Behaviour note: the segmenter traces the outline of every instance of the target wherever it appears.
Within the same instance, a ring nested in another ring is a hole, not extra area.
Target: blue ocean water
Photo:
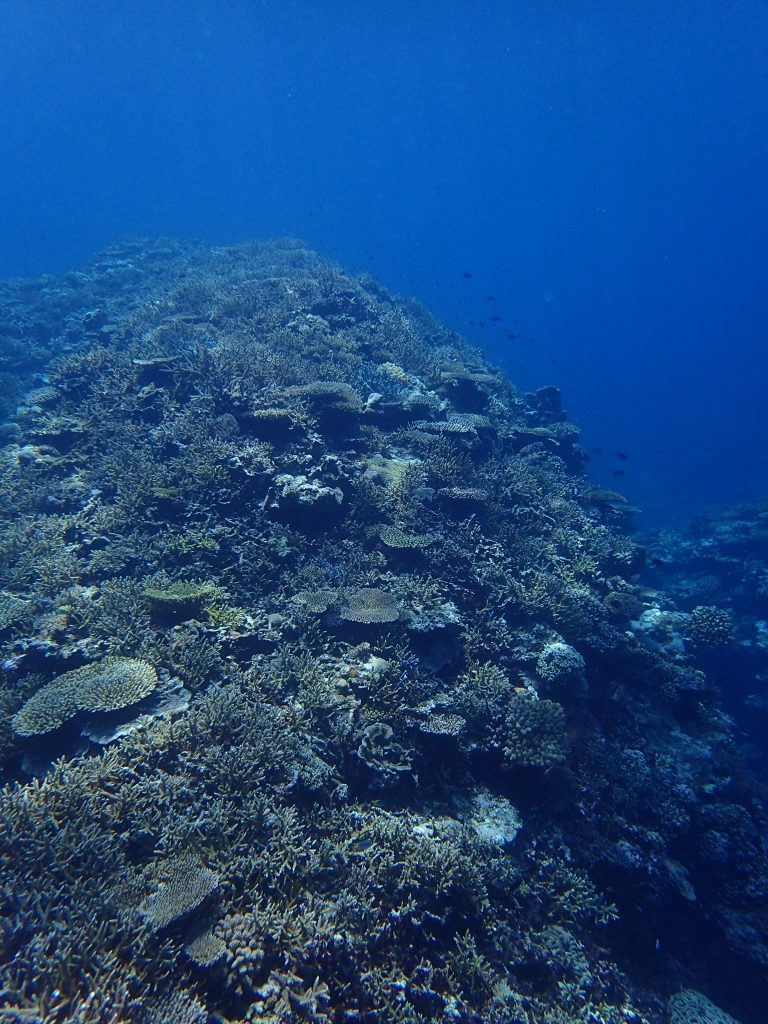
[[[0,277],[63,273],[123,234],[195,237],[225,244],[247,239],[294,235],[353,270],[368,270],[394,291],[421,298],[439,317],[485,348],[524,390],[555,383],[593,454],[592,479],[624,493],[643,510],[646,525],[687,520],[705,508],[761,497],[768,489],[765,344],[768,333],[766,158],[768,154],[768,8],[763,2],[529,3],[391,0],[385,4],[299,0],[201,1],[4,0],[0,62]]]

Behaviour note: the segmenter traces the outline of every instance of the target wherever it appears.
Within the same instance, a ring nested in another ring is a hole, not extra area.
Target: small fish
[[[517,336],[517,335],[513,333],[507,333],[506,337],[510,340],[515,340]]]
[[[550,358],[550,363],[555,365],[559,364],[559,360],[555,358]]]
[[[496,296],[494,295],[487,295],[486,297],[486,301],[496,301]]]
[[[625,475],[625,471],[621,469],[616,469],[618,470],[614,470],[612,475],[617,477]]]
[[[623,461],[628,461],[629,457],[627,453],[620,451],[618,451],[615,453],[617,457]]]
[[[502,318],[498,315],[494,315],[489,318],[493,322],[499,322]]]
[[[468,271],[464,271],[462,276],[466,279],[471,279],[472,277],[472,273]]]

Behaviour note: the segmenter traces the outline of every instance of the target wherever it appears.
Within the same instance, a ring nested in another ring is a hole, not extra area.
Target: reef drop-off
[[[636,582],[644,552],[627,534],[631,512],[621,495],[589,484],[578,429],[566,420],[555,388],[524,395],[416,302],[395,299],[370,278],[350,276],[292,240],[229,248],[139,239],[113,247],[65,278],[0,284],[0,513],[0,759],[5,785],[0,795],[0,1015],[48,1022],[433,1021],[562,1024],[573,1021],[693,1024],[704,1013],[744,1012],[767,996],[765,805],[694,646],[660,642],[650,625],[654,604]],[[696,629],[725,637],[728,617],[709,605]]]

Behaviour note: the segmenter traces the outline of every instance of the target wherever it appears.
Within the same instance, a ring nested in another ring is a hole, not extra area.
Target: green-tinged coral
[[[321,588],[317,590],[305,590],[301,591],[295,595],[294,600],[299,603],[309,611],[314,613],[321,614],[327,610],[330,606],[336,602],[337,596],[336,592],[327,588]]]
[[[106,712],[121,709],[139,702],[156,688],[158,679],[157,673],[153,666],[142,660],[116,657],[110,657],[99,662],[66,672],[36,692],[14,716],[12,724],[17,736],[28,737],[52,732],[80,712]]]
[[[422,732],[434,735],[453,736],[453,737],[461,735],[466,726],[466,720],[458,714],[443,713],[441,714],[430,714],[418,723],[418,727]]]
[[[485,489],[477,487],[443,487],[438,490],[438,495],[446,501],[458,505],[483,505],[488,502],[489,494]]]
[[[178,580],[163,585],[147,586],[142,593],[159,615],[181,620],[200,614],[205,605],[211,603],[221,595],[221,589],[213,583],[205,581],[182,581]]]

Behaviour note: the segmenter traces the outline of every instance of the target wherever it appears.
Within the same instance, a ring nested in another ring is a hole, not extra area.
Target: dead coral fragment
[[[340,617],[348,621],[364,624],[379,624],[397,621],[400,615],[399,605],[395,597],[388,592],[373,588],[362,588],[346,593],[346,603],[340,608]]]
[[[195,855],[182,855],[166,863],[161,870],[158,889],[147,898],[139,907],[139,911],[147,920],[153,929],[162,930],[201,905],[206,898],[218,888],[218,876],[202,864]]]
[[[159,679],[153,666],[142,660],[117,657],[111,657],[65,673],[37,691],[22,707],[12,720],[12,726],[17,735],[27,737],[48,733],[58,728],[81,711],[94,712],[108,712],[118,710],[139,702],[156,688]]]

